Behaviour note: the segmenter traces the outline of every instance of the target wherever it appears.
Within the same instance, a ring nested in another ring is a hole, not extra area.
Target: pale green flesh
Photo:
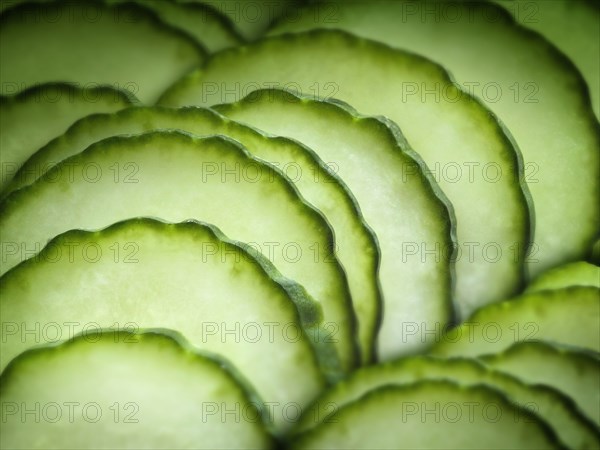
[[[533,292],[548,289],[559,289],[571,286],[590,286],[600,288],[600,267],[590,263],[581,261],[558,267],[547,272],[541,275],[536,279],[527,287],[526,292]]]
[[[381,249],[381,259],[379,275],[385,300],[382,325],[378,338],[378,355],[384,360],[395,356],[408,348],[420,346],[433,338],[433,333],[423,339],[421,333],[422,323],[431,330],[440,329],[447,319],[450,309],[450,273],[447,259],[430,256],[424,260],[415,248],[421,245],[431,250],[437,246],[451,248],[450,224],[446,207],[426,177],[422,176],[420,161],[416,162],[408,145],[393,134],[397,130],[374,118],[362,118],[345,108],[329,103],[301,99],[283,91],[259,91],[247,97],[245,101],[230,105],[220,105],[214,108],[230,117],[274,133],[292,137],[308,145],[341,176],[357,199],[365,219],[375,232]],[[417,333],[410,335],[406,331],[418,329]],[[414,254],[403,256],[409,249]]]
[[[600,384],[600,362],[597,357],[592,356],[565,349],[561,349],[539,342],[527,342],[517,344],[501,354],[483,357],[482,361],[487,365],[493,368],[510,374],[528,383],[544,384],[555,388],[573,399],[581,410],[600,428],[600,392],[598,388]]]
[[[592,287],[570,287],[562,289],[534,292],[509,300],[482,308],[460,326],[449,331],[431,351],[435,356],[474,356],[497,353],[520,341],[543,340],[600,352],[600,289]]]
[[[323,423],[300,435],[293,441],[292,449],[434,449],[445,448],[460,449],[559,448],[554,435],[543,421],[509,402],[498,392],[482,385],[472,386],[461,386],[447,381],[428,380],[403,386],[385,386],[370,392],[356,401],[345,406],[327,423]]]
[[[534,412],[551,426],[562,442],[570,448],[597,448],[600,444],[600,438],[595,434],[594,427],[574,409],[574,404],[556,391],[542,387],[526,385],[512,377],[496,371],[489,370],[475,360],[465,359],[442,359],[427,357],[411,357],[382,365],[360,369],[347,379],[339,383],[319,397],[304,414],[301,420],[294,428],[294,433],[303,432],[321,423],[331,421],[331,415],[347,404],[357,400],[368,392],[385,385],[400,385],[413,383],[419,381],[444,379],[465,386],[484,384],[500,391],[514,404],[526,408]]]
[[[300,283],[323,308],[325,326],[329,326],[340,360],[342,370],[346,371],[355,364],[354,323],[350,297],[344,273],[335,255],[331,254],[333,235],[326,222],[318,212],[303,202],[285,178],[268,165],[252,157],[233,141],[220,137],[202,139],[178,132],[164,131],[129,137],[117,137],[94,144],[85,151],[62,162],[33,184],[10,195],[0,205],[0,223],[3,250],[2,272],[38,252],[49,239],[72,228],[98,229],[132,217],[157,217],[174,223],[192,218],[214,224],[232,239],[248,243],[261,252],[287,277]]]
[[[271,139],[208,110],[198,108],[170,109],[157,107],[149,108],[141,107],[110,115],[98,115],[78,121],[65,135],[52,141],[29,160],[15,178],[11,190],[31,184],[59,161],[83,151],[87,146],[110,136],[139,133],[153,129],[181,129],[196,135],[223,134],[240,142],[254,155],[275,165],[286,173],[305,199],[323,213],[335,232],[337,249],[336,254],[346,271],[354,308],[358,322],[359,341],[363,362],[372,362],[374,342],[381,310],[381,301],[377,277],[377,264],[379,256],[375,239],[362,220],[353,199],[336,175],[331,175],[321,161],[306,148],[286,139]],[[295,257],[290,250],[290,257]]]
[[[2,370],[17,355],[37,345],[63,341],[75,334],[97,328],[118,328],[126,331],[160,327],[178,331],[196,348],[218,354],[230,361],[248,380],[265,402],[299,402],[304,408],[325,386],[308,333],[316,334],[321,324],[318,305],[308,298],[300,286],[283,278],[270,264],[259,263],[241,247],[232,244],[219,237],[219,232],[195,223],[169,224],[147,220],[123,222],[109,229],[95,233],[72,232],[62,236],[37,258],[24,263],[3,277],[1,291],[3,301],[0,306],[4,335],[1,360]],[[276,430],[282,431],[291,425],[280,410],[271,418]],[[87,251],[74,251],[69,258],[69,245],[74,249],[94,249]],[[327,348],[322,335],[315,345]],[[40,333],[24,333],[37,327]]]
[[[600,9],[597,0],[554,0],[550,1],[540,0],[493,0],[510,12],[517,22],[523,26],[534,30],[542,35],[565,54],[577,67],[582,73],[590,90],[593,106],[596,116],[600,118],[600,60],[598,56],[600,52]]]
[[[525,261],[530,275],[534,276],[552,267],[584,257],[600,225],[600,152],[600,129],[593,113],[584,83],[579,74],[560,53],[538,35],[515,25],[509,15],[496,5],[467,2],[429,2],[421,4],[402,0],[378,0],[369,2],[333,3],[336,11],[335,19],[325,23],[317,18],[311,9],[304,11],[303,17],[280,25],[275,32],[298,32],[321,27],[341,29],[428,57],[444,66],[464,89],[482,99],[507,127],[523,154],[524,177],[532,196],[535,212],[535,230],[532,251]],[[489,225],[479,212],[472,215],[479,224]],[[422,151],[406,129],[408,140],[418,151]],[[497,199],[492,203],[506,209],[506,202]],[[461,218],[459,206],[455,204],[459,225],[459,240]],[[481,287],[485,291],[488,287],[485,282]]]
[[[50,346],[22,355],[1,378],[2,430],[0,441],[2,448],[21,449],[192,449],[271,448],[272,442],[262,427],[255,401],[240,385],[236,377],[222,367],[222,362],[187,349],[169,336],[150,332],[135,335],[106,330],[82,336],[60,346]],[[240,410],[238,421],[234,413],[222,417],[218,407],[226,407],[235,412],[236,405]],[[249,420],[241,420],[243,408]]]
[[[135,0],[135,2],[151,9],[165,22],[174,27],[184,31],[194,38],[200,44],[210,52],[214,52],[241,44],[242,40],[233,29],[228,20],[215,10],[199,3],[189,2],[178,0],[161,1],[153,0]],[[108,3],[122,3],[127,0],[107,0]]]
[[[186,35],[162,23],[146,9],[132,4],[110,7],[97,2],[80,2],[61,1],[52,3],[19,5],[4,12],[0,20],[0,80],[4,83],[14,83],[20,90],[39,83],[62,81],[75,83],[83,87],[105,84],[117,88],[131,91],[144,103],[153,103],[170,84],[203,61],[204,57],[203,51]]]
[[[0,163],[1,169],[0,192],[4,191],[21,165],[42,146],[52,139],[64,133],[70,125],[78,119],[94,113],[110,113],[131,105],[131,101],[123,92],[109,88],[83,89],[63,84],[50,84],[41,86],[11,97],[0,97]]]
[[[338,98],[349,103],[361,114],[383,115],[397,123],[408,141],[433,172],[437,170],[446,175],[434,177],[454,207],[457,219],[457,239],[461,254],[456,263],[456,298],[460,317],[466,317],[477,306],[512,295],[520,288],[523,275],[523,252],[529,229],[527,206],[523,192],[515,181],[518,176],[516,156],[507,138],[493,117],[480,104],[457,89],[442,68],[422,58],[340,32],[326,30],[266,39],[241,50],[227,51],[215,55],[204,68],[191,74],[169,90],[161,100],[164,105],[177,106],[194,104],[207,105],[232,101],[258,88],[271,86],[300,91],[307,95]],[[415,83],[447,92],[456,101],[430,96],[422,101],[421,96],[407,95],[407,87]],[[422,243],[409,239],[406,243],[419,247],[418,254],[410,257],[412,261],[452,254],[441,241],[439,247],[420,248]],[[495,183],[485,181],[482,170],[487,164],[492,168],[486,176]],[[502,175],[497,179],[493,167],[501,167]],[[479,167],[470,178],[469,165]],[[421,175],[406,174],[408,178]]]

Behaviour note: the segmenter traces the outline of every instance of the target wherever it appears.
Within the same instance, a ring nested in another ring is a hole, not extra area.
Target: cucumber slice
[[[245,48],[225,51],[216,55],[200,70],[192,73],[168,91],[160,102],[171,106],[216,104],[263,87],[282,87],[318,97],[334,96],[348,102],[361,113],[384,115],[397,123],[411,145],[432,170],[449,174],[436,179],[454,207],[457,217],[457,237],[461,255],[457,260],[457,300],[460,316],[465,317],[478,305],[511,295],[521,288],[523,261],[519,254],[527,239],[529,227],[526,201],[518,182],[517,158],[510,143],[492,115],[477,102],[457,89],[442,68],[415,55],[403,52],[338,31],[316,31],[267,39]],[[452,249],[444,248],[444,242],[426,250],[424,243],[409,238],[406,243],[420,250],[409,259],[419,266],[422,259],[436,259],[452,256]],[[440,89],[452,96],[418,98],[407,94],[409,87],[418,84],[434,90]],[[491,169],[489,175],[495,182],[485,181],[481,172],[472,178],[465,172],[468,165],[500,169],[501,173]],[[464,173],[456,178],[456,167]],[[503,208],[490,208],[494,204],[502,204]],[[317,126],[315,122],[301,126]],[[279,120],[289,121],[286,115]],[[415,168],[412,164],[405,172]]]
[[[187,108],[176,110],[157,107],[148,108],[140,107],[109,115],[97,115],[83,119],[72,126],[66,134],[48,144],[26,163],[15,178],[12,189],[30,184],[58,162],[82,151],[88,146],[98,141],[114,135],[141,133],[148,130],[174,128],[181,129],[196,135],[223,134],[241,142],[253,155],[273,163],[290,175],[292,183],[297,187],[303,197],[323,213],[335,232],[337,248],[336,254],[348,274],[348,281],[354,309],[358,320],[358,337],[363,363],[373,361],[374,343],[381,313],[381,297],[377,273],[379,254],[375,237],[365,224],[352,196],[341,180],[326,167],[312,151],[301,145],[283,138],[268,138],[249,128],[231,121],[212,111],[198,108]]]
[[[194,218],[217,224],[229,237],[251,244],[273,262],[284,275],[301,283],[323,308],[324,318],[339,354],[342,369],[347,370],[355,364],[354,319],[345,275],[334,252],[333,233],[321,215],[302,201],[297,192],[275,168],[251,156],[237,143],[222,137],[200,139],[174,130],[129,137],[116,137],[99,142],[56,166],[33,184],[10,195],[0,204],[0,224],[3,253],[2,272],[17,264],[19,260],[35,255],[49,239],[72,228],[99,229],[118,221],[140,216],[158,217],[173,222]]]
[[[102,330],[80,336],[60,346],[47,346],[21,355],[1,377],[2,435],[0,442],[3,448],[20,449],[47,448],[68,449],[128,448],[135,449],[185,449],[271,448],[272,443],[260,422],[260,412],[252,395],[241,386],[236,375],[227,369],[223,361],[197,353],[173,337],[152,332],[139,334]],[[242,410],[252,420],[240,420]],[[221,414],[220,409],[227,407],[230,414]]]
[[[17,267],[1,279],[3,335],[1,362],[2,369],[16,356],[33,346],[64,340],[76,333],[98,328],[132,329],[162,327],[179,331],[194,347],[224,356],[242,372],[264,401],[283,406],[293,402],[304,408],[325,385],[311,342],[324,366],[333,364],[331,346],[323,329],[318,305],[311,300],[300,286],[282,277],[271,264],[247,246],[227,240],[218,229],[196,223],[168,224],[147,219],[122,222],[99,232],[70,231],[55,239],[36,257]],[[279,410],[275,410],[271,422],[280,432],[294,423]]]
[[[303,449],[380,449],[451,448],[455,449],[510,448],[560,448],[554,433],[543,421],[524,409],[512,404],[499,392],[485,386],[462,386],[443,380],[429,380],[403,386],[385,386],[369,392],[358,400],[342,407],[327,423],[323,423],[298,436],[292,444],[292,448]]]
[[[53,138],[64,133],[73,122],[92,113],[106,113],[113,112],[131,105],[136,100],[124,92],[106,87],[98,87],[85,89],[65,84],[48,84],[32,88],[10,97],[0,97],[0,161],[1,170],[0,191],[4,190],[23,163],[41,147]]]
[[[435,332],[425,336],[419,332],[407,333],[423,326],[433,330],[448,322],[451,312],[451,274],[448,258],[429,258],[423,261],[413,252],[411,257],[401,257],[412,248],[406,243],[417,242],[432,250],[437,245],[449,249],[453,245],[447,200],[436,188],[436,184],[423,171],[423,164],[404,140],[399,130],[393,124],[374,118],[362,117],[348,107],[328,102],[311,101],[283,91],[255,91],[243,101],[230,105],[219,105],[214,108],[228,116],[278,134],[290,136],[309,145],[325,161],[331,162],[356,197],[366,220],[375,231],[381,248],[380,278],[385,301],[382,325],[378,337],[378,355],[384,360],[419,347],[435,337]],[[400,176],[409,172],[410,176]]]
[[[91,85],[106,84],[118,88],[132,91],[143,103],[153,103],[166,88],[185,73],[202,62],[204,58],[204,52],[188,35],[166,25],[147,9],[133,4],[109,6],[97,1],[75,2],[63,0],[53,2],[22,4],[6,10],[0,18],[0,80],[16,87],[19,91],[39,83],[61,81],[72,82],[84,87]]]
[[[599,352],[600,348],[600,289],[592,287],[571,287],[562,289],[535,292],[480,309],[463,324],[449,331],[432,350],[433,354],[439,356],[475,356],[496,353],[507,348],[515,342],[535,340],[545,340]]]
[[[543,342],[523,342],[514,345],[501,354],[483,356],[482,360],[485,364],[495,369],[511,374],[528,383],[540,383],[554,387],[572,398],[586,415],[595,422],[596,426],[600,426],[600,363],[597,357],[567,349],[555,347]]]
[[[364,368],[354,372],[352,376],[324,392],[304,413],[300,421],[294,428],[294,433],[303,432],[319,424],[329,422],[336,411],[373,390],[385,385],[400,385],[413,383],[419,381],[443,379],[465,386],[484,384],[502,392],[511,403],[527,408],[534,412],[551,426],[563,444],[569,448],[596,448],[600,446],[600,438],[596,433],[594,425],[578,412],[573,402],[556,391],[547,387],[526,385],[509,375],[488,369],[476,360],[466,359],[442,359],[421,356],[402,359],[382,365]]]
[[[540,0],[493,0],[510,12],[516,21],[522,25],[539,33],[550,41],[567,56],[574,63],[584,76],[589,87],[596,116],[600,118],[600,61],[598,57],[600,53],[600,8],[597,0],[579,0],[575,1],[561,0],[546,1]]]
[[[533,292],[548,289],[559,289],[571,286],[592,286],[600,289],[600,267],[594,265],[583,261],[572,263],[551,270],[541,275],[528,286],[525,292]]]
[[[317,6],[295,15],[276,32],[302,31],[319,27],[343,29],[365,38],[374,39],[395,47],[418,53],[441,64],[455,76],[458,84],[481,99],[507,126],[522,151],[524,160],[524,177],[528,184],[535,207],[535,228],[534,243],[526,260],[530,275],[535,276],[552,267],[584,258],[600,226],[600,128],[592,110],[585,83],[576,69],[562,54],[536,33],[515,25],[509,14],[495,5],[470,2],[417,2],[402,0],[351,3],[335,2],[335,19],[326,23],[325,14],[316,17]],[[474,220],[481,224],[489,223],[479,214],[474,214]],[[421,98],[426,92],[421,86],[415,95]],[[459,224],[459,238],[461,218],[459,207],[455,203]],[[504,201],[497,199],[488,204],[504,205]],[[408,140],[420,151],[419,147],[407,133]],[[598,33],[587,38],[598,40]],[[445,98],[444,92],[438,89],[437,93]]]

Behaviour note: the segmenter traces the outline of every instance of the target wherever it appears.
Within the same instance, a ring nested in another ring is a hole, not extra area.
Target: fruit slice
[[[511,448],[560,448],[554,434],[546,424],[529,412],[510,403],[497,391],[483,385],[464,387],[444,380],[428,380],[403,386],[383,386],[366,394],[358,400],[342,407],[327,423],[323,423],[298,436],[292,444],[292,448],[305,449],[372,449],[457,448],[466,449],[499,448],[507,449]]]
[[[600,20],[600,8],[597,0],[580,0],[576,1],[558,0],[549,1],[533,0],[493,0],[510,12],[516,21],[525,27],[532,29],[544,36],[566,55],[577,67],[581,71],[587,82],[591,94],[593,106],[597,117],[600,117],[600,62],[598,58],[600,51]]]
[[[583,348],[598,352],[600,348],[598,337],[600,333],[600,289],[592,287],[570,287],[556,290],[535,292],[480,309],[463,324],[449,331],[432,350],[433,354],[439,356],[475,356],[496,353],[519,341],[542,340]]]
[[[151,332],[139,334],[102,330],[78,337],[60,346],[48,346],[27,352],[13,362],[1,378],[2,426],[1,448],[25,449],[40,448],[83,449],[100,448],[192,448],[215,449],[250,447],[267,448],[272,444],[261,423],[255,400],[240,384],[237,376],[226,369],[224,361],[196,353],[170,336]],[[229,414],[221,414],[221,408],[228,408]],[[240,420],[243,411],[250,420]]]
[[[35,255],[49,239],[72,228],[99,229],[118,221],[140,216],[156,217],[173,222],[194,218],[218,225],[227,236],[250,244],[272,261],[284,275],[299,282],[323,308],[324,319],[332,334],[344,370],[348,370],[355,363],[354,324],[351,302],[345,275],[334,252],[333,234],[327,223],[318,212],[303,202],[286,178],[269,165],[251,156],[239,145],[222,137],[200,139],[187,134],[164,131],[129,137],[116,137],[96,143],[81,153],[65,160],[28,187],[12,193],[0,205],[0,224],[3,253],[2,270],[6,271],[22,259]]]
[[[526,292],[533,292],[548,289],[559,289],[571,286],[591,286],[600,288],[600,267],[583,261],[565,265],[551,270],[541,275],[528,286]]]
[[[10,97],[0,97],[0,158],[1,172],[0,191],[4,190],[16,172],[31,155],[50,140],[64,133],[73,122],[92,113],[108,113],[130,106],[136,100],[124,92],[106,87],[96,87],[84,89],[65,84],[47,84],[32,88]]]
[[[379,254],[375,238],[364,222],[356,204],[345,186],[309,149],[292,141],[281,138],[269,138],[249,128],[233,122],[210,110],[197,108],[186,108],[177,110],[158,107],[146,108],[141,107],[109,115],[98,115],[80,120],[64,135],[50,143],[27,162],[15,178],[14,188],[28,185],[60,161],[82,151],[88,146],[100,140],[116,135],[141,133],[147,130],[177,128],[197,135],[222,134],[241,142],[253,155],[272,163],[287,173],[304,198],[323,213],[335,232],[338,256],[347,273],[354,309],[358,318],[358,329],[361,354],[364,362],[372,361],[374,343],[380,317],[381,299],[377,276]]]
[[[396,126],[379,119],[360,116],[346,106],[336,103],[312,101],[283,91],[255,91],[239,103],[213,107],[228,116],[278,134],[290,136],[309,145],[325,161],[332,165],[356,197],[367,222],[375,230],[381,250],[380,278],[385,301],[382,325],[378,338],[378,354],[383,359],[389,359],[401,351],[418,347],[435,338],[435,331],[447,322],[451,309],[451,276],[448,258],[452,253],[425,256],[419,250],[440,248],[447,250],[452,248],[451,226],[447,202],[427,173],[421,161],[408,146]],[[420,332],[409,335],[407,331],[427,326],[433,333],[423,336]]]
[[[337,384],[322,395],[305,411],[299,423],[294,428],[294,433],[303,432],[322,423],[329,423],[336,411],[373,390],[386,385],[403,385],[419,381],[444,379],[465,386],[484,384],[503,393],[510,402],[534,412],[551,426],[563,444],[570,448],[597,448],[600,444],[600,440],[595,431],[595,427],[583,416],[578,412],[573,402],[556,391],[547,387],[526,385],[511,376],[488,369],[476,360],[466,359],[441,359],[421,356],[407,358],[381,365],[361,369],[353,373],[351,377]]]
[[[323,13],[315,20],[317,5],[278,28],[278,32],[301,31],[318,27],[341,29],[428,57],[442,65],[455,76],[458,84],[481,99],[506,125],[523,154],[525,175],[535,206],[535,235],[531,253],[526,262],[532,277],[552,267],[585,257],[600,225],[600,128],[591,108],[585,83],[578,72],[563,55],[537,34],[515,25],[509,14],[495,5],[472,2],[415,2],[404,0],[384,0],[352,3],[335,2],[336,15],[334,21],[325,22]],[[432,93],[416,85],[414,95],[424,98]],[[488,224],[478,213],[473,218],[480,224]],[[461,211],[456,205],[460,238]],[[407,132],[408,140],[420,151],[419,147]],[[449,96],[438,89],[434,93],[445,97]],[[599,40],[597,33],[586,38]],[[491,204],[505,204],[494,200]]]
[[[554,387],[572,398],[586,415],[595,422],[596,426],[600,426],[600,392],[598,388],[600,384],[600,363],[597,357],[563,348],[559,348],[542,342],[523,342],[514,345],[504,352],[499,354],[482,357],[482,361],[487,365],[495,369],[511,374],[528,383],[539,383]]]
[[[14,357],[35,345],[62,341],[77,333],[99,328],[131,329],[161,327],[178,331],[195,347],[223,356],[242,372],[264,401],[285,405],[294,402],[304,406],[324,387],[323,379],[311,342],[313,342],[323,365],[336,366],[330,355],[331,345],[323,328],[318,305],[311,300],[300,286],[282,277],[273,266],[246,246],[227,240],[216,228],[196,223],[167,224],[147,219],[122,222],[99,232],[70,231],[52,241],[40,254],[17,267],[2,278],[2,369]],[[275,427],[280,431],[291,424],[280,409],[272,416]]]
[[[384,115],[397,123],[411,145],[433,172],[443,174],[436,180],[453,205],[457,216],[457,237],[461,255],[457,260],[457,301],[461,318],[468,315],[477,305],[512,295],[521,285],[523,264],[519,248],[526,242],[529,228],[526,200],[518,182],[517,158],[510,143],[492,115],[477,102],[456,88],[442,68],[422,58],[340,32],[326,30],[266,39],[245,48],[227,51],[215,55],[202,70],[192,73],[168,91],[160,102],[171,106],[216,104],[263,87],[279,87],[319,97],[335,97],[346,101],[363,114]],[[452,251],[442,245],[428,248],[408,237],[408,244],[419,249],[415,259],[443,257]],[[415,85],[419,89],[428,89],[445,95],[408,95]],[[302,127],[317,126],[315,122],[302,122]],[[490,208],[491,204],[502,204],[503,208]],[[285,115],[279,120],[292,121]]]
[[[54,2],[22,4],[6,10],[0,18],[0,78],[3,84],[8,83],[16,84],[20,90],[39,83],[59,81],[73,82],[81,86],[104,84],[131,91],[144,103],[153,103],[168,86],[203,60],[204,52],[188,35],[166,25],[147,9],[131,4],[109,6],[96,1],[74,2],[63,0]]]

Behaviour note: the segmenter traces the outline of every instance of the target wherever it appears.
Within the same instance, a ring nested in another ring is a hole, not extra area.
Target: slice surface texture
[[[7,10],[1,15],[0,48],[1,52],[0,79],[3,83],[16,83],[19,88],[26,88],[39,83],[62,81],[76,83],[81,86],[103,84],[133,92],[143,103],[153,103],[168,86],[204,60],[204,52],[188,35],[166,25],[147,9],[131,4],[108,6],[100,2],[92,1],[80,2],[59,1],[37,4],[23,4]]]
[[[49,346],[28,352],[15,361],[1,377],[0,399],[3,405],[2,435],[0,439],[3,448],[23,449],[44,448],[80,449],[115,448],[142,449],[198,448],[211,449],[241,448],[248,445],[254,448],[269,448],[271,443],[259,420],[236,420],[235,415],[208,414],[216,409],[213,405],[246,408],[248,417],[256,418],[258,414],[252,394],[241,387],[235,375],[224,368],[223,362],[194,352],[171,337],[153,332],[136,334],[104,330],[78,337],[60,346]],[[35,413],[24,414],[26,409]]]
[[[362,219],[354,200],[338,177],[334,174],[307,148],[289,140],[268,138],[249,128],[233,122],[210,110],[198,108],[184,108],[176,110],[158,107],[145,108],[140,107],[110,115],[98,115],[78,121],[66,134],[52,141],[29,160],[17,175],[11,189],[30,184],[57,163],[68,157],[79,153],[93,143],[115,135],[136,134],[155,129],[181,129],[198,136],[217,134],[225,135],[240,142],[255,156],[274,164],[290,177],[290,181],[297,187],[302,197],[323,213],[333,229],[336,237],[336,253],[347,273],[351,296],[358,321],[358,330],[361,355],[364,362],[372,361],[374,342],[380,318],[381,296],[377,278],[379,254],[375,238]],[[289,258],[293,260],[296,256],[288,245]]]
[[[490,370],[476,360],[460,358],[443,359],[421,356],[405,358],[376,366],[359,369],[348,378],[326,391],[306,411],[294,429],[294,433],[303,432],[321,423],[328,423],[336,411],[373,390],[386,385],[404,385],[420,381],[444,379],[465,386],[484,384],[500,391],[514,404],[526,408],[534,412],[551,426],[563,444],[571,448],[594,448],[600,446],[600,438],[597,434],[595,428],[585,417],[580,414],[572,401],[555,390],[540,386],[527,385],[512,377],[501,372]]]
[[[520,342],[499,354],[485,356],[481,358],[486,365],[500,371],[508,373],[528,383],[544,384],[553,387],[572,398],[583,412],[600,428],[600,393],[598,387],[600,383],[600,362],[596,356],[550,345],[543,342]]]
[[[239,103],[212,107],[224,114],[276,134],[287,135],[307,144],[327,163],[331,165],[346,183],[358,201],[365,219],[375,232],[380,246],[381,260],[379,274],[385,301],[382,327],[379,333],[378,351],[380,358],[387,359],[396,355],[403,346],[414,347],[426,343],[428,338],[434,338],[433,334],[424,337],[420,332],[423,324],[434,330],[447,322],[451,308],[449,251],[445,258],[440,255],[431,255],[427,258],[417,252],[423,248],[435,249],[436,245],[447,249],[453,246],[451,225],[444,196],[436,190],[435,182],[422,173],[423,164],[408,146],[395,126],[378,119],[359,116],[348,107],[328,102],[313,101],[282,91],[261,90],[251,94]],[[410,335],[417,327],[419,332]]]
[[[507,127],[523,154],[524,178],[532,195],[535,212],[534,244],[526,262],[530,275],[535,276],[551,267],[583,258],[599,227],[600,207],[600,127],[593,113],[584,80],[570,61],[538,34],[517,25],[507,12],[494,4],[469,2],[415,2],[404,0],[384,0],[364,2],[336,2],[336,19],[324,24],[323,14],[320,21],[310,9],[281,26],[277,32],[301,31],[322,27],[340,29],[430,58],[445,67],[465,90],[481,99]],[[427,95],[421,87],[414,96]],[[414,148],[419,151],[417,144],[407,135]]]
[[[559,448],[554,435],[547,425],[524,410],[510,403],[497,391],[482,385],[468,387],[441,380],[428,380],[403,386],[385,386],[370,392],[358,400],[343,407],[331,419],[330,423],[323,423],[300,435],[293,444],[292,448],[312,449],[355,449],[359,448],[368,449],[460,448],[467,449],[496,448]]]
[[[580,261],[555,268],[541,275],[536,279],[527,287],[526,292],[532,292],[544,290],[560,289],[571,286],[590,286],[600,288],[600,267],[584,261]]]
[[[50,140],[64,133],[71,124],[81,118],[94,113],[110,113],[132,105],[133,99],[124,92],[105,87],[83,89],[65,84],[49,84],[35,87],[22,92],[17,96],[0,97],[0,162],[2,169],[2,175],[0,183],[0,191],[4,190],[16,172],[27,159]]]
[[[222,137],[202,139],[176,131],[170,132],[154,132],[132,137],[115,137],[95,144],[79,154],[65,160],[33,184],[10,195],[0,205],[0,223],[3,252],[2,271],[6,270],[40,250],[49,239],[65,231],[76,228],[95,230],[132,217],[155,217],[172,222],[195,219],[215,224],[230,238],[247,243],[263,253],[284,275],[300,283],[323,308],[324,320],[329,327],[344,370],[348,370],[355,363],[354,318],[345,274],[332,250],[334,243],[332,231],[319,213],[303,202],[291,184],[272,167],[252,157],[237,143]]]
[[[324,362],[331,344],[324,342],[319,308],[296,283],[286,280],[264,258],[257,260],[243,247],[226,240],[217,229],[195,223],[167,224],[147,219],[122,222],[100,232],[71,231],[57,238],[38,256],[17,267],[2,278],[2,317],[6,338],[2,344],[2,369],[14,357],[33,346],[65,340],[74,334],[100,328],[118,328],[128,331],[144,328],[166,328],[178,331],[196,348],[220,355],[232,363],[245,377],[265,402],[276,402],[285,405],[293,401],[305,406],[325,385],[316,356]],[[272,418],[276,430],[281,431],[291,424],[278,409]],[[40,333],[23,334],[23,330],[37,328]],[[69,254],[69,246],[76,251]]]
[[[431,351],[435,356],[475,356],[496,353],[519,341],[543,340],[600,352],[600,289],[592,287],[571,287],[562,289],[535,292],[480,309],[461,325],[449,331]]]
[[[517,157],[508,139],[492,115],[475,100],[456,88],[442,68],[425,59],[338,31],[318,30],[266,39],[245,48],[222,52],[216,55],[200,70],[191,73],[169,90],[160,102],[170,106],[213,104],[231,101],[231,92],[241,94],[264,87],[278,87],[319,97],[335,97],[347,102],[360,113],[383,115],[397,123],[413,148],[433,171],[449,173],[436,179],[454,207],[457,218],[457,240],[463,257],[457,258],[456,295],[460,316],[465,316],[484,299],[496,299],[505,297],[519,288],[522,278],[523,261],[519,255],[510,254],[512,249],[527,241],[529,228],[527,204],[521,187],[514,180],[518,175]],[[500,169],[503,174],[492,183],[479,176],[471,178],[465,171],[458,178],[454,170],[463,170],[470,164],[482,168],[487,164]],[[407,88],[416,84],[430,89],[442,89],[447,95],[421,97],[407,94]],[[451,253],[448,248],[429,249],[428,258],[444,257],[440,253]],[[479,243],[478,251],[472,252],[464,243]],[[502,212],[489,206],[497,203],[503,204]],[[423,249],[413,259],[426,256]]]

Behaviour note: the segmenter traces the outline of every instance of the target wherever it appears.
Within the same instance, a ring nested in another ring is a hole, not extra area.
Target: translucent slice
[[[236,375],[225,369],[223,361],[194,352],[170,336],[151,332],[136,334],[104,330],[84,335],[59,346],[48,346],[28,352],[17,359],[1,377],[2,387],[0,398],[3,406],[1,448],[23,449],[44,448],[69,449],[164,449],[181,448],[224,449],[245,447],[266,448],[271,445],[270,439],[262,426],[254,397],[242,387]],[[236,409],[244,411],[251,420],[236,420]],[[219,410],[226,407],[234,412],[223,416]]]
[[[543,274],[534,280],[526,289],[527,292],[533,292],[548,289],[559,289],[571,286],[590,286],[600,288],[600,267],[583,261],[565,265],[551,270]]]
[[[34,255],[54,236],[74,228],[98,229],[128,218],[143,216],[177,222],[193,218],[214,224],[232,239],[248,243],[266,256],[286,276],[299,282],[322,307],[325,321],[338,352],[342,369],[347,370],[355,364],[354,317],[345,275],[333,250],[334,243],[332,231],[319,213],[303,202],[292,185],[271,166],[252,157],[238,144],[223,137],[200,139],[184,133],[163,131],[128,137],[113,137],[95,144],[79,154],[65,160],[28,187],[12,193],[0,205],[0,224],[3,253],[2,272],[8,270],[21,260]]]

